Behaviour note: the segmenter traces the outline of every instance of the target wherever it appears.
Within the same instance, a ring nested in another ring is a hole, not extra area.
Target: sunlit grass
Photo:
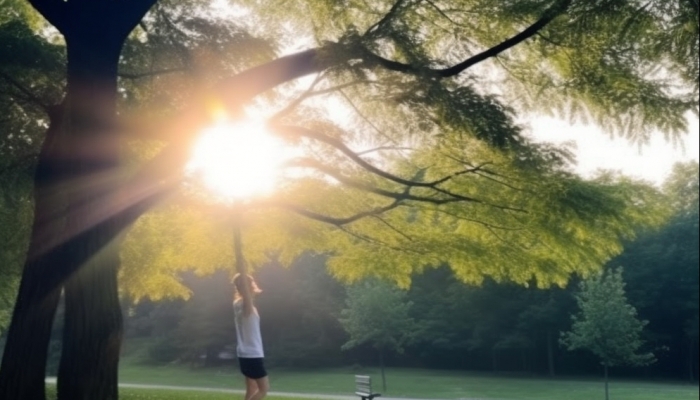
[[[120,388],[120,400],[243,400],[243,395],[226,393],[216,393],[189,391],[166,390],[158,389],[142,389]],[[50,385],[47,389],[47,400],[56,400],[55,387]],[[272,396],[268,396],[265,400],[290,400],[289,396],[284,398]],[[296,398],[296,400],[319,400],[317,399],[312,399]]]
[[[270,379],[273,392],[283,392],[353,396],[353,375],[358,373],[372,375],[374,386],[387,397],[400,397],[430,399],[530,400],[604,400],[604,389],[602,380],[594,377],[585,379],[565,378],[552,379],[508,377],[459,371],[446,371],[387,368],[388,391],[381,390],[381,372],[375,368],[334,368],[309,370],[276,368],[270,370]],[[238,370],[233,366],[217,368],[191,368],[185,365],[150,366],[142,363],[143,355],[133,347],[120,362],[120,382],[124,383],[207,388],[227,390],[243,390],[242,379]],[[700,392],[697,384],[671,383],[617,380],[613,379],[610,386],[612,400],[696,400],[700,398]],[[239,394],[173,390],[160,390],[120,388],[121,400],[224,400],[243,400]],[[265,400],[283,400],[283,398],[272,396]],[[56,395],[50,395],[47,400],[54,400]]]

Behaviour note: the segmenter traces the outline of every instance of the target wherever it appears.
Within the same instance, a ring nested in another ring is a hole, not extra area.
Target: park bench
[[[371,386],[371,376],[357,375],[355,377],[355,386],[356,384],[355,394],[361,398],[361,400],[372,400],[376,397],[382,396],[378,393],[373,393]]]

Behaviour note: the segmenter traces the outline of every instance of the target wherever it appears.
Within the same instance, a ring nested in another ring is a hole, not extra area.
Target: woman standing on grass
[[[246,388],[245,400],[260,400],[264,398],[269,390],[269,381],[264,365],[264,354],[260,328],[260,317],[254,305],[254,297],[262,292],[258,287],[251,275],[236,274],[233,280],[235,290],[233,306],[234,310],[237,339],[237,353],[241,371],[245,378]]]

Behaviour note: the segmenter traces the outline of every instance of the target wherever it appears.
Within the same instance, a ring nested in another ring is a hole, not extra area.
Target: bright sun
[[[192,158],[187,167],[189,172],[201,178],[206,187],[227,198],[237,200],[268,194],[273,190],[280,176],[280,166],[291,157],[292,150],[281,141],[270,134],[262,122],[252,121],[239,122],[221,121],[203,131],[193,150]]]

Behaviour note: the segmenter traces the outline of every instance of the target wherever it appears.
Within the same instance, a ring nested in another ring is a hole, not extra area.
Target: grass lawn
[[[274,369],[270,371],[271,391],[284,392],[353,395],[353,375],[359,373],[371,375],[376,386],[385,396],[448,399],[471,398],[509,400],[594,400],[603,398],[603,383],[598,380],[512,378],[468,373],[405,369],[389,369],[387,373],[387,391],[381,391],[381,378],[377,369],[357,370],[347,369],[302,370]],[[121,364],[120,382],[217,388],[242,389],[242,380],[237,370],[233,368],[191,370],[187,367],[174,365],[155,367],[131,362],[127,359]],[[610,387],[612,400],[697,400],[700,394],[697,385],[632,381],[612,381]],[[213,394],[202,394],[201,399],[231,398],[231,394],[218,397]],[[161,399],[159,397],[123,397],[127,399]],[[201,397],[186,397],[194,400]],[[167,397],[175,400],[180,397]],[[157,392],[148,392],[150,396]]]
[[[143,389],[134,389],[122,388],[120,391],[120,400],[243,400],[243,395],[219,393],[214,393],[187,391],[153,390]],[[319,400],[317,399],[306,399],[298,398],[294,399],[275,397],[266,397],[266,400]],[[46,400],[55,400],[55,389],[49,386],[49,392]]]

